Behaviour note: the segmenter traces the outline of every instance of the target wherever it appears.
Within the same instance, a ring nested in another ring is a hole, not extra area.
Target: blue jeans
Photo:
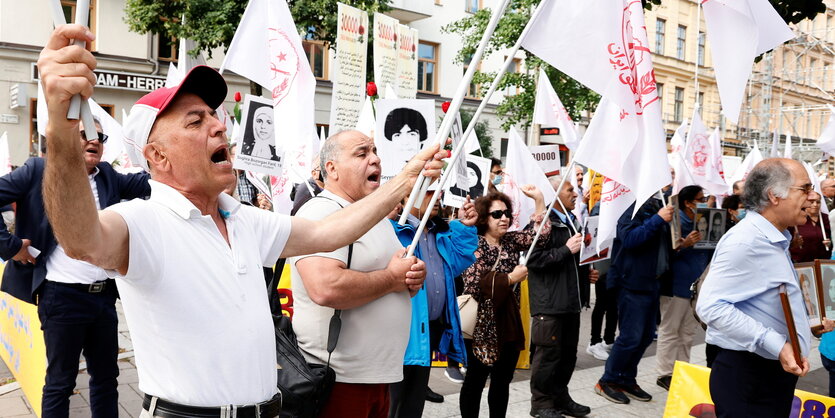
[[[835,397],[835,361],[829,359],[822,354],[821,355],[822,364],[829,374],[829,397]]]
[[[618,325],[620,332],[616,339],[609,357],[606,362],[604,375],[600,380],[606,383],[613,383],[623,385],[636,385],[637,366],[647,348],[652,342],[656,324],[656,319],[659,308],[659,295],[657,291],[651,292],[634,292],[620,287],[618,291]]]
[[[39,298],[38,313],[44,335],[47,359],[47,370],[42,400],[42,418],[67,417],[69,412],[69,400],[76,383],[80,356],[83,352],[90,377],[89,381],[91,417],[118,417],[118,404],[117,379],[119,372],[117,363],[118,347],[117,329],[118,321],[115,309],[116,289],[112,279],[102,293],[91,293],[46,280]]]

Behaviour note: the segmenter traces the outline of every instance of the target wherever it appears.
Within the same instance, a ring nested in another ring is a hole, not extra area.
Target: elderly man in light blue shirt
[[[756,165],[747,178],[742,199],[750,213],[720,240],[700,292],[696,312],[707,325],[706,341],[720,347],[710,378],[711,397],[715,401],[717,417],[766,416],[785,417],[789,415],[797,376],[803,376],[809,371],[810,327],[798,282],[788,251],[790,238],[787,228],[804,223],[813,190],[809,177],[801,164],[791,159],[767,159]],[[787,324],[781,304],[778,287],[786,285],[802,356],[802,364],[797,364],[789,339]]]

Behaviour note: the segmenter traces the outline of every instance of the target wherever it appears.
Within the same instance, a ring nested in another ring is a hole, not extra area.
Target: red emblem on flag
[[[299,54],[294,44],[289,36],[281,28],[269,28],[268,44],[270,56],[270,69],[271,75],[273,104],[278,105],[287,95],[295,80],[300,68],[300,63]]]
[[[629,2],[623,11],[622,22],[622,38],[620,42],[613,42],[608,45],[608,51],[610,55],[610,62],[614,69],[618,71],[618,80],[629,87],[635,97],[636,113],[641,116],[645,107],[658,99],[654,71],[651,65],[642,65],[646,59],[648,64],[651,59],[651,53],[647,45],[634,36],[631,19],[633,13],[632,8],[642,8],[641,1],[634,0]],[[639,16],[642,10],[638,10]],[[641,27],[645,32],[645,27]]]

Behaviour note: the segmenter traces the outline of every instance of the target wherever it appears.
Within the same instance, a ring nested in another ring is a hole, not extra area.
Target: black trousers
[[[462,418],[478,418],[481,398],[488,376],[490,380],[490,387],[488,393],[489,418],[505,418],[509,397],[509,386],[514,374],[520,351],[515,344],[511,343],[501,347],[498,360],[491,366],[486,365],[481,362],[473,355],[472,340],[466,339],[468,368],[461,390],[459,401],[460,410]]]
[[[618,320],[617,297],[615,289],[607,289],[605,275],[595,283],[595,289],[596,299],[591,318],[591,344],[594,345],[602,341],[610,345],[614,343]],[[603,335],[601,339],[601,328],[603,328]],[[604,326],[604,316],[605,318],[605,329]]]
[[[536,315],[532,317],[531,330],[532,372],[530,384],[531,390],[531,405],[533,410],[556,408],[564,405],[571,399],[568,392],[568,384],[572,376],[576,364],[580,325],[580,313],[574,314],[546,315]]]
[[[431,368],[417,365],[403,365],[403,381],[389,385],[390,399],[388,418],[420,418],[423,413]],[[440,340],[445,327],[439,320],[429,321],[430,351],[438,351]]]
[[[796,385],[798,377],[784,371],[778,360],[769,360],[749,352],[734,351],[720,348],[713,365],[710,377],[710,392],[716,408],[717,417],[775,417],[784,418],[790,415]]]
[[[39,299],[38,312],[44,336],[47,359],[47,368],[42,400],[42,418],[67,417],[69,413],[69,399],[76,385],[80,354],[84,354],[90,379],[89,384],[91,413],[92,417],[115,417],[119,415],[118,406],[117,378],[120,372],[117,363],[118,347],[117,330],[118,320],[115,308],[116,292],[115,285],[111,279],[102,293],[90,293],[54,282],[46,281]]]

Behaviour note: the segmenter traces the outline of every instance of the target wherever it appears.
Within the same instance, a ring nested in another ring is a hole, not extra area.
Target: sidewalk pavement
[[[581,317],[581,338],[579,346],[577,367],[569,386],[571,395],[575,401],[593,408],[589,418],[606,417],[662,417],[666,401],[667,392],[655,384],[655,343],[648,349],[638,368],[639,372],[638,379],[639,385],[653,396],[653,400],[647,403],[634,401],[627,405],[613,404],[595,393],[593,387],[603,373],[604,362],[595,359],[585,352],[589,332],[590,310],[584,310]],[[129,334],[120,303],[116,302],[119,315],[120,375],[118,379],[119,403],[119,418],[138,417],[141,410],[143,394],[138,387],[138,378]],[[423,417],[434,418],[460,417],[458,399],[461,385],[450,382],[444,375],[444,368],[434,368],[431,373],[429,387],[446,397],[444,402],[439,404],[426,402]],[[530,370],[517,370],[511,387],[507,417],[521,418],[530,417]],[[0,418],[22,417],[35,418],[35,414],[16,382],[0,386]],[[805,377],[800,379],[797,388],[815,393],[824,394],[828,392],[828,373],[822,366],[815,338],[810,358],[811,372]],[[70,398],[70,417],[90,417],[88,380],[86,365],[81,362],[75,394]],[[697,345],[691,350],[693,364],[705,365],[703,332],[699,332]],[[481,417],[488,417],[487,392],[485,387],[481,405]],[[10,375],[4,364],[0,361],[0,378]]]

